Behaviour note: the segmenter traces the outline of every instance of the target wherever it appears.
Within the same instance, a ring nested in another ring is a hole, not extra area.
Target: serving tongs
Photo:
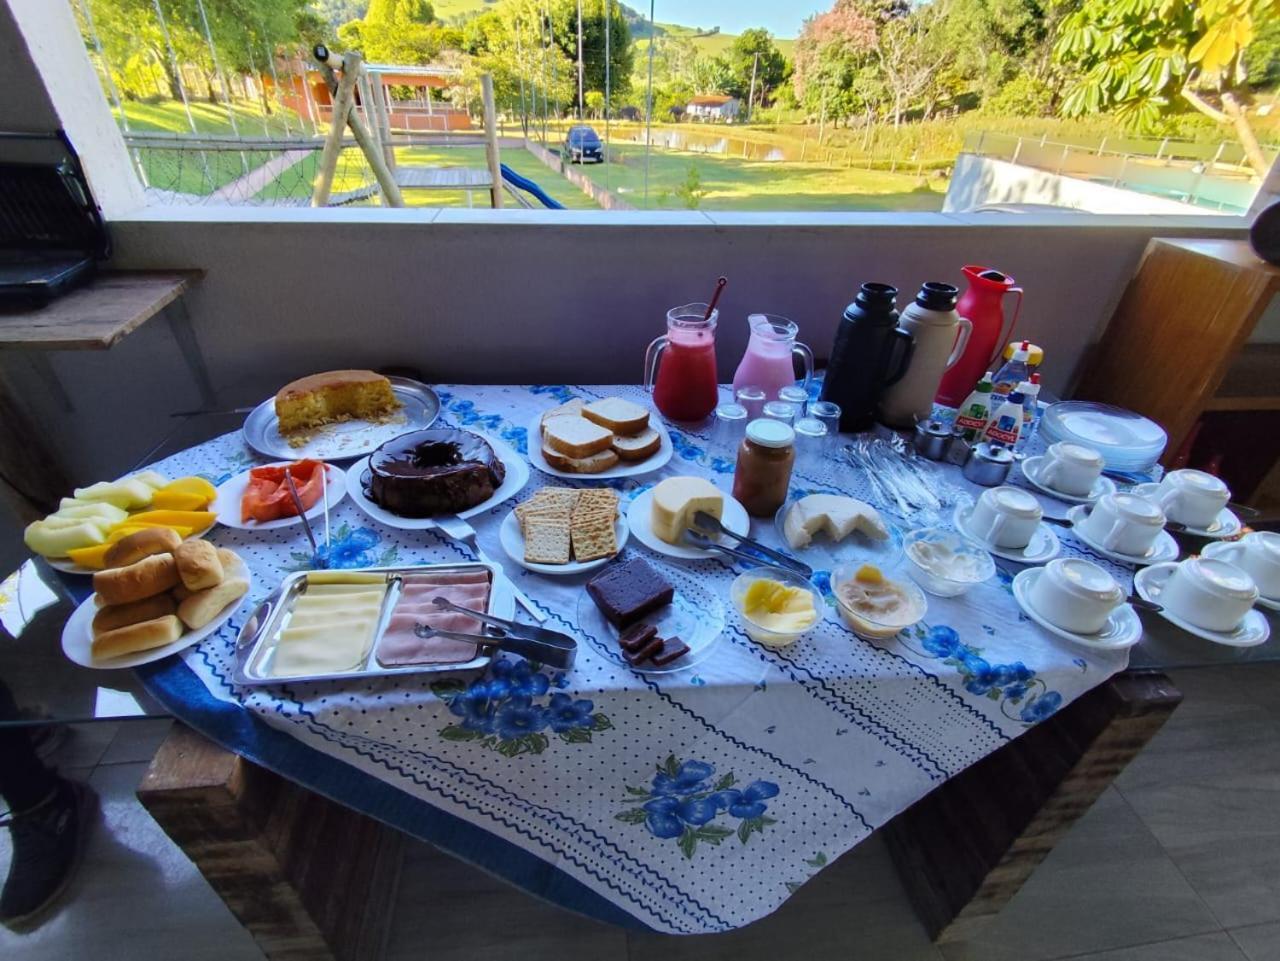
[[[433,605],[443,611],[450,611],[471,617],[499,632],[494,634],[476,634],[444,630],[421,625],[415,626],[415,633],[422,638],[442,637],[495,647],[560,670],[572,668],[576,655],[577,641],[570,636],[553,630],[497,617],[458,605],[441,596],[437,596],[431,599]]]
[[[693,514],[693,524],[686,532],[686,540],[701,549],[722,550],[732,556],[758,563],[765,559],[777,566],[788,569],[806,578],[812,577],[813,569],[795,557],[769,547],[750,537],[736,533],[723,525],[720,520],[706,512],[698,511]],[[721,544],[711,539],[712,532],[730,536],[741,546],[758,553],[757,557],[748,551],[739,551]]]

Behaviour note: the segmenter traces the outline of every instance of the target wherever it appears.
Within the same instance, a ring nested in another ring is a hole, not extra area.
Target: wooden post
[[[1041,724],[950,779],[881,829],[909,896],[930,935],[938,942],[967,939],[1015,895],[1036,867],[1166,721],[1183,696],[1162,673],[1125,673],[1091,690]]]
[[[313,187],[312,207],[323,207],[328,204],[345,133],[347,119],[353,99],[357,78],[357,70],[344,69],[341,79],[338,83],[333,98],[330,126],[322,152],[320,164]]]
[[[502,176],[495,124],[496,112],[492,76],[487,73],[481,76],[481,84],[484,118],[485,149],[489,170],[492,178],[491,195],[491,204],[494,209],[501,209],[503,205]]]
[[[151,764],[136,794],[145,808],[194,864],[271,961],[351,961],[381,957],[389,927],[403,853],[403,834],[224,750],[183,725],[176,724]]]
[[[332,67],[328,65],[329,53],[323,46],[318,46],[316,51],[321,70],[334,94],[334,108],[330,131],[326,142],[312,203],[314,207],[324,206],[328,202],[345,127],[350,126],[353,136],[370,165],[388,206],[401,207],[405,205],[397,183],[381,154],[381,149],[352,107],[353,91],[363,70],[363,56],[358,52],[349,52],[342,57],[343,76],[341,81],[335,81]],[[331,157],[330,144],[336,137],[336,143]]]

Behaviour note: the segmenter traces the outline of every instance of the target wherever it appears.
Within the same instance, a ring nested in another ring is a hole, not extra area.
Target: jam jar
[[[793,427],[778,420],[761,418],[750,422],[747,426],[744,439],[738,451],[732,496],[741,503],[750,515],[758,517],[772,517],[785,502],[795,457]]]

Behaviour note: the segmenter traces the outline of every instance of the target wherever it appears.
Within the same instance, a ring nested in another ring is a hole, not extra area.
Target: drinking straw
[[[717,281],[716,288],[711,299],[704,316],[704,321],[710,319],[712,313],[715,309],[722,292],[727,282],[727,277],[722,276]]]

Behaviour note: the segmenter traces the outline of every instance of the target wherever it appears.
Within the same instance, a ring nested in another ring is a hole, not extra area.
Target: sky
[[[810,15],[829,9],[832,2],[820,0],[655,0],[655,20],[703,28],[718,26],[725,32],[737,33],[748,27],[763,26],[776,36],[790,38],[798,36],[802,21]],[[649,0],[628,0],[628,4],[647,18],[649,11]]]

